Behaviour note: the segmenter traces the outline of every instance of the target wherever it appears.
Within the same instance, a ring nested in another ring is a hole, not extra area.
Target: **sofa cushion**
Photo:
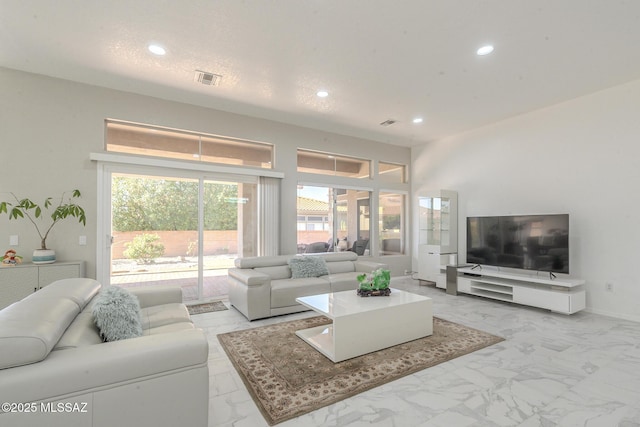
[[[279,255],[277,256],[260,256],[252,257],[236,258],[234,262],[236,268],[240,268],[244,269],[251,268],[266,267],[282,265],[286,266],[288,260],[291,256],[283,255]]]
[[[141,310],[141,324],[143,330],[160,327],[166,325],[178,323],[191,323],[191,318],[185,305],[181,303],[173,303],[156,306],[148,307]]]
[[[117,286],[109,286],[96,296],[92,308],[92,312],[96,325],[100,331],[100,334],[105,341],[115,341],[142,336],[141,314],[139,302],[135,296],[125,289]]]
[[[291,270],[291,278],[295,279],[299,278],[318,277],[329,274],[327,264],[323,258],[316,256],[297,256],[290,259],[288,263]]]
[[[315,255],[320,256],[324,258],[327,263],[331,263],[341,261],[357,261],[359,256],[355,253],[350,251],[345,251],[343,252],[334,252],[323,254]]]
[[[174,303],[181,303],[183,299],[182,290],[181,286],[162,286],[153,285],[149,286],[133,287],[127,289],[136,296],[142,309],[148,307]]]
[[[78,305],[69,299],[61,297],[53,297],[49,298],[23,299],[0,311],[0,369],[8,368],[38,362],[46,358],[67,328],[79,313]]]
[[[295,299],[302,296],[321,294],[330,292],[330,283],[324,278],[301,278],[297,279],[293,279],[275,280],[271,282],[271,308],[276,308],[293,306],[298,304]]]
[[[174,323],[152,328],[147,329],[143,331],[143,335],[154,335],[182,331],[193,329],[195,329],[195,327],[192,323],[188,322],[180,322],[178,323]]]
[[[90,300],[97,294],[101,287],[100,283],[94,279],[82,278],[68,278],[52,282],[40,290],[28,296],[28,298],[38,299],[56,297],[63,297],[73,301],[78,305],[80,312],[84,309]]]
[[[331,274],[325,278],[330,281],[331,287],[331,292],[338,292],[350,290],[356,291],[359,283],[357,279],[357,275],[363,274],[359,272],[346,272],[342,273]]]
[[[283,265],[274,266],[266,267],[258,267],[254,268],[254,271],[260,272],[265,274],[269,276],[273,280],[291,278],[291,271],[288,265]]]
[[[78,315],[69,326],[55,346],[53,350],[61,350],[86,346],[89,345],[99,344],[103,342],[99,330],[95,324],[91,309],[86,309]]]
[[[349,272],[354,272],[355,270],[354,262],[350,261],[338,261],[332,262],[327,263],[330,274],[344,273]]]

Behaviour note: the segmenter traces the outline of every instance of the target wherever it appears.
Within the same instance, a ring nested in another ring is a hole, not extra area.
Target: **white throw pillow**
[[[137,298],[126,289],[116,286],[109,286],[97,295],[92,308],[92,312],[96,326],[100,329],[100,334],[105,341],[114,341],[142,336],[142,330],[140,304]]]

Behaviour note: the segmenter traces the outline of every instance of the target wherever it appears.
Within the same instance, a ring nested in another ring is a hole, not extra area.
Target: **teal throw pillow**
[[[137,297],[125,289],[117,286],[109,286],[96,296],[92,308],[92,312],[96,326],[97,326],[104,341],[115,341],[142,336],[143,332],[142,329],[140,305]]]

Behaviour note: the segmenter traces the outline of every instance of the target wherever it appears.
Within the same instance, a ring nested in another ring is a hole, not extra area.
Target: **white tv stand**
[[[545,273],[521,274],[501,271],[487,267],[479,268],[464,267],[457,269],[457,291],[462,293],[546,309],[563,314],[571,314],[584,309],[586,305],[584,285],[585,281],[580,279],[554,278],[541,276]]]

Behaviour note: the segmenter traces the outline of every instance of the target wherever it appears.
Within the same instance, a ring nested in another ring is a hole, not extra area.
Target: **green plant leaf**
[[[23,212],[22,211],[19,207],[14,207],[11,211],[9,215],[11,220],[12,218],[16,219],[19,217],[23,218],[24,216]]]

